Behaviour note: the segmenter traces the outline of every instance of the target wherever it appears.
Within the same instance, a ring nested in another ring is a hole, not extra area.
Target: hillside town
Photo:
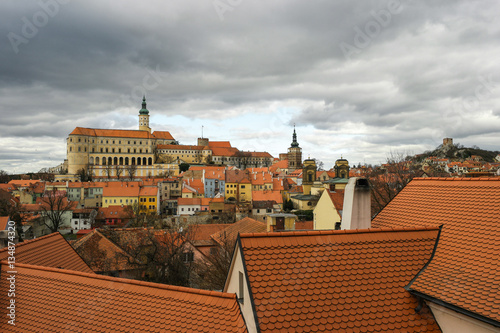
[[[77,127],[67,137],[67,159],[58,167],[18,179],[5,178],[0,185],[0,235],[2,275],[15,269],[16,307],[15,326],[1,321],[2,331],[23,332],[35,327],[38,332],[55,327],[80,331],[111,331],[225,332],[354,331],[415,332],[497,332],[500,328],[500,298],[495,291],[500,283],[498,264],[500,225],[500,155],[477,155],[446,138],[434,152],[391,159],[379,166],[351,165],[341,155],[329,170],[324,170],[320,159],[304,158],[295,127],[287,152],[275,157],[266,152],[244,152],[228,142],[198,138],[196,145],[180,145],[169,132],[151,131],[145,97],[138,115],[138,130],[97,129]],[[35,310],[42,303],[51,308],[64,301],[67,314]],[[4,318],[12,313],[4,299],[0,302]],[[9,286],[2,277],[0,292],[7,294]],[[50,293],[44,279],[51,278]]]

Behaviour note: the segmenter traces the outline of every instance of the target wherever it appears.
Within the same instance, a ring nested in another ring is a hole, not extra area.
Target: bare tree
[[[140,279],[158,283],[163,283],[171,285],[190,286],[191,277],[194,267],[194,254],[190,245],[191,233],[188,229],[183,230],[171,229],[136,228],[138,229],[118,230],[103,230],[102,233],[128,253],[135,262],[140,262],[143,264],[144,274]]]
[[[137,165],[133,164],[131,164],[127,166],[126,169],[127,176],[130,181],[134,180],[137,169]]]
[[[40,206],[44,214],[45,218],[43,222],[52,232],[57,232],[64,222],[63,217],[65,213],[72,210],[74,203],[67,199],[67,193],[64,191],[59,191],[54,187],[51,191],[46,191],[44,195],[41,200],[42,202]]]
[[[92,181],[93,174],[93,170],[94,168],[92,164],[86,164],[88,165],[84,168],[82,168],[77,171],[77,175],[79,175],[81,181],[83,182]]]
[[[197,150],[195,154],[195,163],[199,163],[198,164],[203,162],[203,157],[202,152],[201,150]]]
[[[375,168],[367,174],[371,184],[372,217],[380,212],[417,174],[417,169],[405,155],[401,153],[391,153],[387,159],[386,164],[382,167]]]
[[[123,170],[122,166],[121,166],[117,164],[116,163],[114,170],[115,168],[115,174],[118,180],[120,180],[122,174],[124,170]]]
[[[0,170],[0,183],[8,183],[10,179],[10,178],[7,172],[3,170]]]
[[[224,232],[222,232],[214,247],[210,249],[209,255],[204,258],[204,260],[197,262],[196,269],[197,284],[201,289],[218,290],[222,290],[224,286],[231,264],[231,262],[235,248],[236,238],[230,236]]]
[[[106,164],[105,169],[104,168],[105,174],[106,174],[108,179],[111,178],[113,171],[113,165],[111,164]]]

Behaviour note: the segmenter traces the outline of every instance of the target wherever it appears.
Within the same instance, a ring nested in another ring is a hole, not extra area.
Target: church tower
[[[348,179],[349,177],[349,173],[350,169],[348,161],[341,156],[341,158],[337,160],[336,160],[334,168],[335,172],[335,177],[338,178],[344,178]]]
[[[292,140],[293,138],[290,148],[288,148],[288,168],[289,172],[292,172],[297,169],[301,169],[302,167],[302,151],[297,141],[297,137],[295,129],[295,124],[294,126],[294,130]]]
[[[143,131],[147,131],[151,134],[151,129],[149,126],[149,112],[146,107],[146,100],[144,95],[142,103],[142,108],[139,112],[139,130]]]

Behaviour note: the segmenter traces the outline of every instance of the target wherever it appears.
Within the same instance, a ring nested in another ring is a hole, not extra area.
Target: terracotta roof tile
[[[209,147],[212,148],[230,148],[232,147],[229,141],[209,141]]]
[[[74,332],[247,332],[235,294],[220,293],[110,277],[73,271],[18,264],[16,278],[16,325],[12,326],[5,320],[0,321],[0,332],[26,332],[30,331],[41,332],[55,331]],[[8,297],[0,297],[0,315],[6,319]],[[7,295],[9,282],[2,278],[0,284],[0,294]],[[8,267],[3,260],[1,275],[7,274]]]
[[[232,224],[228,225],[228,227],[212,235],[212,237],[217,243],[223,244],[226,240],[235,241],[239,233],[246,233],[265,232],[267,228],[266,224],[264,223],[248,217],[246,217]]]
[[[319,231],[308,231],[273,233],[241,234],[240,241],[258,322],[261,332],[313,331],[318,332],[342,331],[347,332],[441,332],[427,306],[418,313],[414,310],[418,305],[417,298],[409,294],[404,288],[430,259],[439,232],[439,228],[411,229]]]
[[[137,269],[141,264],[121,248],[99,232],[99,231],[95,229],[72,244],[72,246],[88,264],[91,269],[95,272],[121,271]]]
[[[252,201],[274,201],[278,204],[282,204],[283,202],[283,197],[280,191],[252,191]]]
[[[227,224],[196,224],[198,225],[193,225],[189,227],[190,236],[192,244],[196,246],[214,245],[214,241],[211,236],[212,235],[221,231],[225,229],[230,226]]]
[[[332,192],[329,191],[329,196],[334,206],[339,214],[340,215],[342,216],[343,207],[344,197],[344,190],[336,190]]]
[[[416,178],[407,185],[374,219],[372,223],[373,227],[420,226],[431,226],[444,225],[435,255],[429,266],[423,271],[411,286],[412,290],[443,301],[500,323],[500,295],[497,290],[500,283],[500,273],[498,259],[500,251],[500,178]]]
[[[48,267],[69,269],[89,273],[94,273],[68,243],[60,233],[56,232],[48,235],[16,244],[15,253],[16,263],[22,263]],[[5,260],[9,257],[8,248],[4,248],[0,250],[0,261]]]
[[[0,231],[2,230],[6,230],[7,228],[8,220],[9,222],[9,217],[7,216],[0,216]]]
[[[173,136],[167,131],[155,131],[152,133],[153,137],[154,137],[158,139],[170,140],[174,140]]]
[[[143,187],[141,188],[140,189],[139,196],[156,196],[158,192],[158,188],[156,187]]]
[[[99,137],[109,137],[132,138],[144,138],[142,139],[154,138],[154,136],[147,131],[133,130],[109,129],[97,129],[77,127],[69,135],[79,135]]]

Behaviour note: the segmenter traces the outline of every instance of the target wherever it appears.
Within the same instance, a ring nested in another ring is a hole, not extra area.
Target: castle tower
[[[147,131],[151,134],[151,129],[149,126],[149,112],[146,107],[146,100],[144,95],[142,103],[142,108],[139,112],[139,130],[143,131]]]
[[[295,124],[294,126],[294,130],[292,140],[293,138],[290,148],[288,148],[288,168],[289,172],[292,172],[297,169],[301,169],[302,167],[302,151],[297,141],[297,137],[295,129]]]

